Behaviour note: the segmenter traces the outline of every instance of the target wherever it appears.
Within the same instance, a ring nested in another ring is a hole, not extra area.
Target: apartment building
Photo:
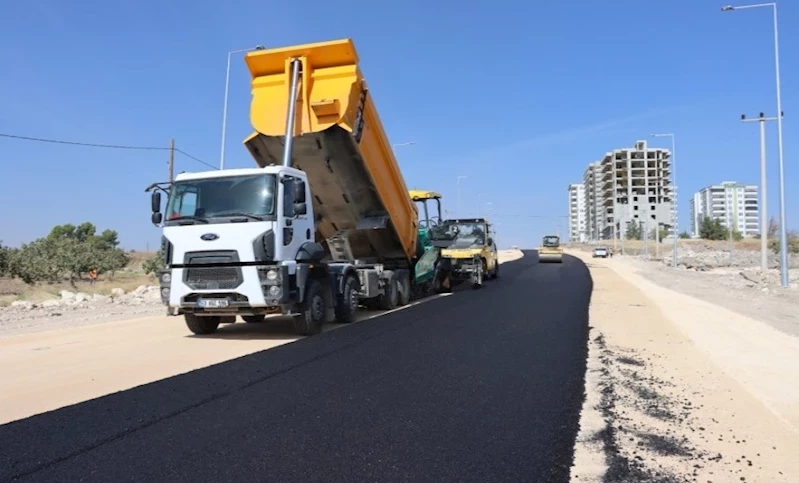
[[[694,194],[691,203],[691,232],[694,237],[698,237],[702,220],[706,216],[715,219],[720,219],[724,226],[738,231],[745,237],[751,237],[759,234],[761,229],[759,221],[759,194],[757,185],[748,185],[732,181],[725,181],[719,184],[706,187]]]
[[[588,240],[611,239],[615,236],[621,238],[626,231],[629,223],[637,223],[650,234],[658,227],[667,230],[669,236],[675,236],[674,227],[677,213],[675,200],[676,188],[671,181],[671,152],[667,149],[648,147],[646,141],[637,141],[633,147],[617,149],[605,154],[602,160],[588,165],[583,176],[584,203],[585,211],[584,219],[585,233]],[[570,207],[572,188],[570,184]]]
[[[569,220],[569,241],[574,242],[585,242],[587,238],[586,231],[585,187],[581,182],[574,184],[570,184],[568,188],[568,194],[569,208],[568,212]]]
[[[672,237],[676,210],[673,202],[675,190],[671,182],[671,152],[667,149],[648,147],[646,141],[637,141],[632,148],[622,148],[606,153],[601,162],[601,188],[599,195],[605,210],[601,233],[603,239],[612,239],[615,233],[619,237],[626,231],[628,223],[637,223],[649,233],[653,232],[656,227],[667,230]]]
[[[585,215],[584,219],[585,231],[588,240],[598,240],[602,231],[602,225],[601,223],[604,218],[604,209],[601,198],[599,197],[600,185],[600,162],[589,163],[583,175],[584,197]]]

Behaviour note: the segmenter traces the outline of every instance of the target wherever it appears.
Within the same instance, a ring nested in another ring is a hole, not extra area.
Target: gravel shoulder
[[[639,275],[651,282],[689,296],[704,300],[742,315],[756,319],[768,324],[786,334],[799,337],[799,287],[796,282],[799,278],[799,269],[793,269],[790,273],[793,284],[792,288],[784,289],[779,284],[778,272],[775,268],[764,274],[754,268],[717,268],[706,271],[697,271],[682,269],[675,270],[671,267],[634,258],[621,259]]]
[[[0,338],[52,330],[81,327],[135,318],[162,315],[166,314],[166,308],[161,304],[158,286],[143,285],[125,294],[121,289],[114,289],[111,296],[95,294],[91,295],[80,292],[62,291],[59,297],[38,302],[24,301],[16,301],[8,307],[0,307]]]
[[[590,310],[590,335],[586,390],[571,481],[623,482],[730,481],[799,481],[799,461],[793,456],[799,444],[799,381],[794,371],[799,365],[799,341],[766,324],[703,301],[659,286],[638,275],[632,266],[616,259],[594,261],[588,253],[571,252],[588,264],[594,284]]]

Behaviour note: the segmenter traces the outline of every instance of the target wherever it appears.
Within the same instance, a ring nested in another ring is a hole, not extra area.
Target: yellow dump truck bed
[[[358,65],[359,59],[351,38],[326,42],[251,52],[246,55],[246,62],[252,77],[252,95],[250,119],[255,132],[245,140],[245,144],[259,166],[281,164],[286,132],[287,109],[290,93],[292,59],[300,59],[302,67],[297,98],[291,166],[306,171],[313,195],[313,206],[317,221],[317,238],[325,240],[347,231],[353,255],[358,259],[412,259],[416,252],[418,216],[372,98]]]

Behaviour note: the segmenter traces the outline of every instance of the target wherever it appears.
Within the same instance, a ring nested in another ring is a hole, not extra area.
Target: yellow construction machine
[[[550,263],[548,262],[562,263],[563,255],[563,249],[560,245],[560,237],[556,235],[547,235],[543,237],[541,246],[538,247],[539,262],[542,263]]]
[[[498,254],[495,242],[491,234],[491,225],[485,218],[474,218],[472,219],[455,219],[447,220],[431,229],[430,235],[434,245],[441,247],[441,258],[439,265],[445,289],[467,281],[471,282],[473,288],[481,288],[485,279],[496,279],[499,274],[499,267]]]

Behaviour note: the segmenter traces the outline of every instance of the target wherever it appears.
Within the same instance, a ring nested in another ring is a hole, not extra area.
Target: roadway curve
[[[536,252],[528,251],[521,260],[503,264],[500,280],[488,282],[482,291],[466,290],[372,320],[198,370],[0,426],[0,480],[25,481],[434,481],[568,481],[583,394],[591,281],[587,268],[577,259],[566,255],[563,264],[538,264]]]

